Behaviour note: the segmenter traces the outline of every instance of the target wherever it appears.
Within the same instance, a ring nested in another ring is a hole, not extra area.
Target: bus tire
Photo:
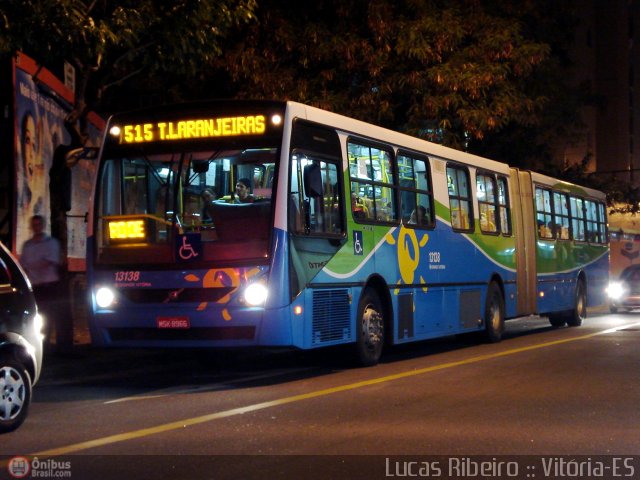
[[[485,324],[484,339],[491,343],[496,343],[501,340],[504,330],[504,319],[505,315],[504,308],[504,301],[501,290],[496,282],[491,282],[488,287],[485,305],[485,309],[484,322]]]
[[[375,291],[370,288],[366,288],[363,293],[360,299],[356,321],[356,339],[355,352],[356,362],[361,366],[367,367],[377,364],[381,356],[384,345],[385,326],[384,312],[379,298]]]
[[[587,315],[587,294],[585,284],[583,280],[579,279],[576,286],[574,301],[574,307],[568,314],[566,319],[568,326],[573,327],[581,326]]]

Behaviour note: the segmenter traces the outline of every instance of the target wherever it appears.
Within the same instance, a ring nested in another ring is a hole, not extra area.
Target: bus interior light
[[[247,303],[252,306],[259,306],[264,305],[268,294],[268,289],[264,284],[257,282],[259,283],[253,283],[247,286],[244,292],[244,298]]]
[[[111,307],[114,303],[115,299],[115,295],[113,291],[109,288],[105,287],[100,287],[96,292],[95,296],[96,300],[96,304],[101,308],[107,308]]]

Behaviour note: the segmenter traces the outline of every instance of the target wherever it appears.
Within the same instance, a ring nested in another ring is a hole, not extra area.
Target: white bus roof
[[[287,113],[293,118],[301,118],[318,123],[332,126],[347,133],[351,133],[366,138],[419,152],[442,159],[454,161],[497,172],[508,173],[511,167],[507,164],[430,142],[422,139],[374,125],[342,115],[299,103],[287,101]],[[531,171],[533,181],[539,184],[561,189],[568,192],[577,193],[604,200],[605,194],[597,190],[577,185]]]

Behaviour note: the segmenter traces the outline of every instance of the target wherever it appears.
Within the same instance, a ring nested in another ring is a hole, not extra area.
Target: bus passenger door
[[[511,178],[514,204],[513,208],[514,228],[516,244],[517,294],[517,315],[524,315],[536,313],[537,282],[536,255],[536,229],[533,198],[533,186],[530,172],[523,171],[513,168],[511,172]]]

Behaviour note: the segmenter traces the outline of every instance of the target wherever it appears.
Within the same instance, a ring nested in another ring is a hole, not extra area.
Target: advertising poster
[[[16,189],[15,244],[19,255],[25,241],[30,237],[29,220],[34,214],[42,215],[45,219],[47,233],[51,232],[51,217],[49,187],[49,174],[52,164],[54,152],[57,146],[70,143],[71,138],[64,126],[64,118],[70,110],[73,100],[73,93],[66,88],[62,82],[45,69],[37,66],[34,61],[22,54],[17,57],[14,70],[15,88],[15,132]],[[72,209],[67,214],[69,270],[83,270],[86,253],[86,224],[84,216],[88,208],[96,168],[95,161],[83,160],[72,166]],[[99,146],[103,121],[92,114],[89,132],[90,144],[84,146]]]

